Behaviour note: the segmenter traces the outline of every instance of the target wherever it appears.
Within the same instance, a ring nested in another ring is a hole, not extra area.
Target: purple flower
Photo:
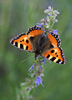
[[[48,6],[49,11],[52,11],[52,7],[50,6]]]
[[[49,17],[52,15],[49,13],[48,16]]]
[[[31,88],[27,87],[27,90],[31,91]]]
[[[41,68],[41,64],[39,68],[40,70]]]
[[[33,64],[29,69],[29,70],[31,73],[34,69],[35,64]]]
[[[35,85],[40,85],[41,84],[44,88],[44,84],[43,86],[41,78],[37,75],[35,83]]]
[[[57,30],[54,30],[53,28],[53,33],[57,35],[58,35],[58,34]]]
[[[45,65],[46,65],[46,61],[44,57],[42,61],[44,64]]]
[[[38,27],[42,27],[42,24],[38,23],[36,23],[37,25],[36,26]]]
[[[46,25],[46,23],[43,24]]]

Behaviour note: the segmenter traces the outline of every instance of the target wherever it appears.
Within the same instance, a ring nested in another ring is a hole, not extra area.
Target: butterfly
[[[66,62],[65,56],[64,56],[62,48],[60,46],[61,42],[58,35],[57,35],[52,32],[48,32],[46,35],[43,29],[39,27],[35,26],[31,28],[27,31],[27,34],[23,33],[19,35],[18,36],[11,39],[10,42],[12,45],[16,47],[24,50],[27,51],[34,53],[35,53],[35,59],[36,59],[38,55],[42,55],[41,56],[46,58],[50,61],[54,61],[52,62],[60,64],[65,64]]]

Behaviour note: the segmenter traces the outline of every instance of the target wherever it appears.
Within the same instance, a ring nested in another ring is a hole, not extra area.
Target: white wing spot
[[[15,43],[13,42],[14,47],[15,45]]]
[[[20,48],[20,43],[18,43],[18,48]]]

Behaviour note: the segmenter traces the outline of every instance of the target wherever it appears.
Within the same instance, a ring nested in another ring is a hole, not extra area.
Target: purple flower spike
[[[57,35],[58,35],[58,34],[57,30],[54,30],[53,28],[53,33]]]
[[[37,75],[35,83],[35,85],[40,85],[41,84],[44,88],[44,84],[43,86],[41,78]]]
[[[46,65],[46,61],[44,57],[42,61],[43,63],[44,61],[44,65]]]
[[[38,23],[36,23],[37,25],[36,26],[38,27],[42,27],[42,24]]]

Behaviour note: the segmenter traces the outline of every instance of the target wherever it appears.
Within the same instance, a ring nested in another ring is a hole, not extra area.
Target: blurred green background
[[[46,17],[43,11],[50,5],[54,7],[54,9],[58,9],[59,13],[60,11],[60,15],[58,15],[58,18],[59,22],[55,24],[54,29],[58,29],[60,38],[62,42],[61,47],[63,48],[65,56],[67,57],[67,63],[64,65],[60,65],[53,63],[50,64],[46,59],[46,63],[47,61],[45,68],[44,75],[45,73],[43,83],[45,87],[39,86],[39,87],[34,89],[34,94],[33,92],[34,100],[72,100],[72,0],[0,0],[0,100],[16,100],[16,87],[19,87],[20,83],[24,82],[26,77],[28,77],[28,71],[29,67],[33,64],[34,58],[35,57],[33,57],[28,60],[24,62],[21,62],[24,60],[34,55],[34,54],[18,49],[12,46],[9,42],[9,41],[12,37],[17,35],[23,32],[26,32],[28,29],[29,28],[35,25],[36,22],[37,24],[40,20],[41,19]]]

